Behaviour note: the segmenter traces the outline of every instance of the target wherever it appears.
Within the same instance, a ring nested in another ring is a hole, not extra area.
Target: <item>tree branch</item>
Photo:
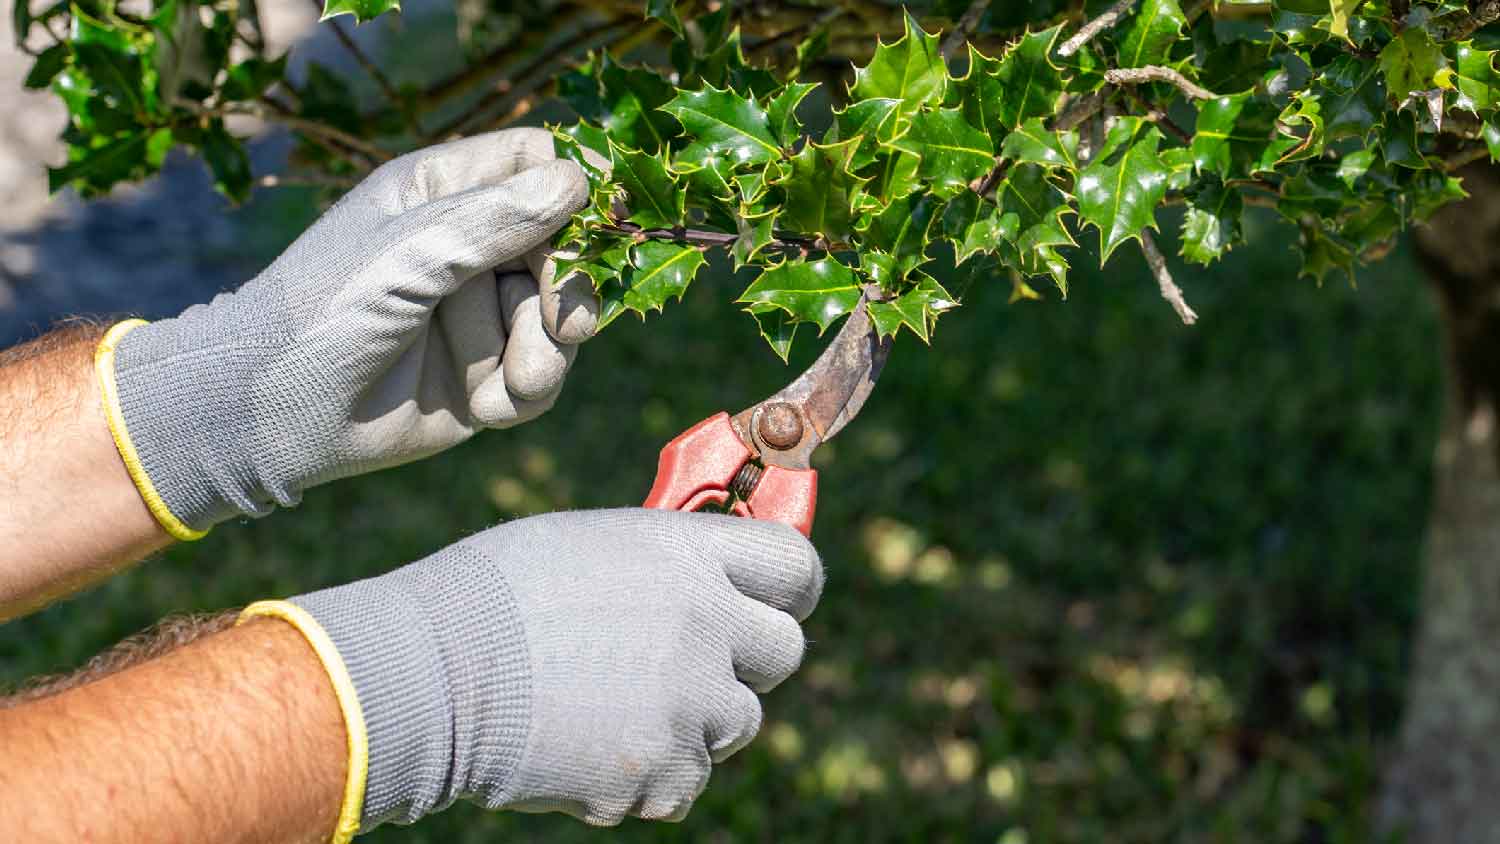
[[[1135,68],[1112,68],[1105,71],[1104,76],[1107,82],[1117,85],[1134,85],[1155,82],[1163,82],[1173,85],[1190,98],[1205,100],[1214,99],[1217,95],[1193,82],[1174,69],[1161,66],[1146,66]]]
[[[940,53],[944,60],[951,60],[955,52],[965,43],[977,27],[990,5],[990,0],[974,0],[957,21],[952,31],[946,35],[940,46]]]
[[[1468,39],[1477,30],[1500,19],[1500,0],[1480,0],[1476,3],[1471,0],[1468,11],[1449,16],[1455,19],[1447,28],[1445,33],[1439,33],[1442,37],[1438,40],[1447,40],[1460,41]]]
[[[789,27],[760,41],[748,48],[748,52],[753,55],[763,52],[783,42],[800,37],[830,23],[845,13],[845,9],[837,6],[824,11],[816,17],[800,24]]]
[[[1158,283],[1161,295],[1173,308],[1185,325],[1192,325],[1197,321],[1198,315],[1186,302],[1180,289],[1173,280],[1165,258],[1159,250],[1149,229],[1143,229],[1140,233],[1140,244],[1143,255]]]
[[[477,126],[492,118],[490,113],[497,110],[503,116],[524,98],[551,80],[553,66],[567,61],[580,49],[587,50],[612,40],[606,36],[619,35],[616,30],[633,25],[650,26],[648,22],[618,19],[587,29],[573,37],[567,47],[542,50],[510,78],[498,80],[490,91],[468,110],[426,135],[426,140],[430,141],[468,134]]]
[[[421,128],[416,119],[391,81],[357,44],[337,17],[325,22],[332,30],[343,48],[375,83],[387,100],[400,111],[405,122],[414,135],[420,136]],[[309,0],[320,15],[323,9],[323,0]]]
[[[1188,146],[1192,144],[1192,136],[1170,119],[1166,112],[1147,101],[1133,88],[1125,88],[1126,93],[1133,103],[1144,112],[1144,118],[1165,128],[1180,141]]]
[[[1094,19],[1087,23],[1058,49],[1057,55],[1062,58],[1068,58],[1075,54],[1086,44],[1105,30],[1111,27],[1132,10],[1137,0],[1118,0],[1111,7]]]
[[[208,110],[195,103],[186,102],[182,104],[201,116],[214,117],[236,114],[251,116],[269,122],[281,124],[291,129],[321,138],[364,158],[372,165],[391,160],[394,154],[327,124],[302,118],[266,103],[227,103]]]
[[[730,247],[738,238],[738,234],[682,227],[646,229],[630,222],[621,222],[613,225],[600,226],[602,231],[628,235],[641,240],[661,240],[685,243],[706,247]],[[821,239],[811,239],[782,234],[772,238],[765,248],[787,251],[804,251],[810,249],[825,249],[830,245]]]

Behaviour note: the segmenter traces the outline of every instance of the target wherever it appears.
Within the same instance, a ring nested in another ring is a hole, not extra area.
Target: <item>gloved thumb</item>
[[[555,160],[523,171],[498,184],[470,189],[414,208],[393,218],[379,234],[386,247],[380,250],[372,277],[388,279],[392,287],[391,294],[424,307],[427,311],[474,276],[544,246],[587,201],[588,181],[580,167],[572,161]]]

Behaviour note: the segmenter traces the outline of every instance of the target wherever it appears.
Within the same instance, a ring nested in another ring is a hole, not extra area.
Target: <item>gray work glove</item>
[[[323,482],[423,458],[464,441],[483,427],[505,427],[537,417],[554,403],[579,341],[593,333],[598,310],[591,290],[555,284],[545,244],[586,200],[587,182],[577,164],[554,159],[552,137],[544,130],[517,128],[416,151],[381,166],[333,207],[262,274],[240,288],[171,319],[135,328],[113,342],[116,403],[110,410],[117,440],[147,503],[171,533],[189,539],[220,520],[298,503],[303,490]]]
[[[711,766],[750,742],[763,715],[757,696],[786,679],[801,663],[805,641],[798,623],[812,611],[821,593],[824,572],[808,540],[786,525],[721,515],[627,509],[556,513],[494,527],[393,573],[292,599],[330,638],[354,687],[369,743],[361,831],[388,821],[408,823],[463,798],[493,809],[566,812],[593,824],[616,824],[624,817],[681,820],[708,780]]]

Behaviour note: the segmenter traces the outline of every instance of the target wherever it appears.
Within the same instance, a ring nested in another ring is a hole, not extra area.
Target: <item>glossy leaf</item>
[[[1061,167],[1071,171],[1077,169],[1078,133],[1074,130],[1060,131],[1048,129],[1041,118],[1034,118],[1027,121],[1006,136],[1000,151],[1003,158],[1013,162],[1035,164],[1047,168]]]
[[[1130,239],[1139,239],[1139,233],[1147,227],[1155,228],[1154,211],[1165,196],[1168,172],[1159,159],[1158,151],[1161,135],[1157,129],[1139,118],[1122,116],[1110,129],[1101,150],[1091,163],[1081,171],[1076,189],[1081,220],[1099,229],[1101,244],[1101,262],[1106,261],[1119,245]]]
[[[930,276],[920,274],[915,284],[899,295],[884,301],[870,302],[867,307],[872,322],[881,336],[895,336],[904,326],[926,344],[930,339],[930,330],[939,315],[957,306],[951,294]]]
[[[986,133],[968,124],[957,108],[921,112],[912,117],[907,132],[892,143],[894,147],[919,158],[916,176],[929,182],[933,191],[941,195],[951,196],[968,189],[970,183],[980,178],[995,165],[994,149]]]
[[[1219,258],[1240,238],[1241,219],[1243,212],[1243,201],[1239,191],[1214,182],[1194,195],[1189,202],[1183,219],[1180,253],[1185,260],[1206,266]]]
[[[652,310],[660,311],[669,299],[680,299],[705,261],[703,253],[695,246],[663,241],[647,241],[632,247],[630,254],[630,270],[623,279],[628,287],[621,300],[627,308],[642,313]]]
[[[831,130],[831,140],[860,139],[860,143],[851,159],[851,167],[858,170],[874,162],[880,145],[889,145],[898,134],[897,117],[901,101],[888,98],[875,98],[860,101],[834,113],[835,123]]]
[[[844,242],[850,236],[854,204],[869,179],[854,175],[849,166],[858,138],[827,145],[809,143],[790,161],[787,173],[780,183],[787,196],[782,219],[783,224],[801,232],[821,236],[833,243]]]
[[[612,170],[611,176],[625,191],[624,201],[630,210],[628,220],[645,228],[672,227],[683,222],[685,210],[683,193],[661,157],[623,148],[611,141],[610,146]]]
[[[965,77],[953,80],[947,100],[948,104],[959,106],[968,122],[987,133],[995,147],[1002,144],[1007,133],[1030,118],[1052,116],[1063,89],[1063,80],[1058,68],[1052,64],[1049,55],[1061,29],[1059,26],[1022,36],[1000,59],[988,58],[971,46],[969,69]]]
[[[1440,49],[1427,32],[1420,28],[1408,28],[1388,43],[1379,54],[1379,66],[1384,75],[1388,92],[1398,101],[1404,101],[1411,92],[1439,87],[1439,82],[1434,79],[1448,64]]]
[[[906,15],[904,35],[892,44],[878,43],[869,64],[856,69],[854,82],[850,90],[852,99],[885,98],[900,100],[902,113],[910,114],[925,104],[936,104],[942,102],[948,78],[946,66],[939,52],[938,36],[926,33],[911,16]]]
[[[1119,66],[1128,68],[1167,64],[1172,48],[1186,24],[1186,18],[1176,0],[1144,0],[1127,25],[1119,47]]]
[[[681,153],[688,157],[717,153],[727,153],[736,164],[761,163],[780,157],[781,151],[772,135],[767,113],[752,100],[733,92],[708,86],[702,91],[678,91],[674,98],[661,108],[676,117],[695,140]]]
[[[762,306],[775,306],[798,320],[818,325],[820,333],[840,317],[852,311],[860,299],[860,288],[852,270],[830,257],[812,261],[800,258],[790,259],[767,269],[748,286],[738,301],[752,306],[753,310],[760,311]]]
[[[1471,40],[1458,45],[1452,71],[1452,79],[1459,93],[1455,105],[1476,113],[1490,110],[1500,103],[1500,74],[1495,67],[1495,51],[1483,50],[1475,48]]]
[[[373,19],[389,11],[399,11],[401,7],[399,0],[325,0],[322,21],[344,14],[354,15],[356,23],[362,23]]]
[[[794,82],[787,85],[785,89],[770,100],[767,107],[768,118],[772,137],[784,147],[789,147],[801,137],[802,125],[796,114],[797,107],[818,85],[814,83],[798,83]]]
[[[926,249],[929,242],[930,230],[940,211],[942,205],[939,199],[929,194],[903,196],[893,201],[877,213],[870,213],[859,223],[865,245],[879,250],[891,258],[893,272],[897,280],[927,261]]]

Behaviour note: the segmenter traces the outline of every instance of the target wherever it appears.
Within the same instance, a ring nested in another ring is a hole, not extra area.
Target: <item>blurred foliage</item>
[[[1204,324],[1188,331],[1154,298],[1145,270],[1079,261],[1081,281],[1070,300],[1006,305],[1002,296],[979,296],[925,349],[902,344],[862,416],[820,454],[823,492],[815,538],[830,571],[826,594],[807,631],[813,643],[803,672],[768,697],[761,738],[718,770],[683,825],[627,824],[605,833],[560,816],[491,815],[465,804],[408,829],[387,828],[362,840],[416,842],[544,841],[986,842],[1365,842],[1380,739],[1393,731],[1401,698],[1440,389],[1435,315],[1404,251],[1362,275],[1361,289],[1293,283],[1298,263],[1269,214],[1246,217],[1250,245],[1193,279]],[[629,320],[583,351],[560,405],[537,424],[488,434],[430,461],[310,491],[302,507],[251,523],[226,525],[59,607],[0,628],[0,683],[67,668],[168,613],[221,608],[375,575],[501,519],[558,508],[630,505],[642,499],[664,441],[713,411],[738,408],[778,388],[788,374],[723,298],[724,267],[713,266],[678,307],[645,327]],[[793,353],[794,367],[816,351],[811,344]]]

